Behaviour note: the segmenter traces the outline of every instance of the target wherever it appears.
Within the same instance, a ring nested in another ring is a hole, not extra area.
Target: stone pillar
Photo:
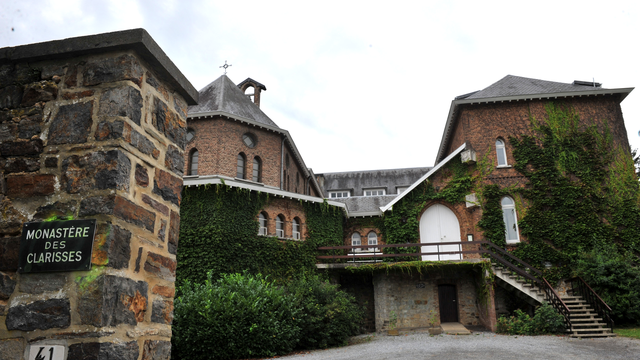
[[[197,92],[144,29],[125,31],[0,49],[0,229],[0,359],[27,359],[32,345],[49,344],[65,348],[67,359],[169,359],[171,330],[185,139],[187,106],[197,102]],[[97,219],[91,271],[36,273],[17,273],[20,236],[23,223],[55,218]]]

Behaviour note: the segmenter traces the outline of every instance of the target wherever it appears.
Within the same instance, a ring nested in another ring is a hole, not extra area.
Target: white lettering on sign
[[[41,344],[39,345],[31,345],[29,351],[29,355],[28,360],[65,360],[65,346],[59,345],[47,345]]]

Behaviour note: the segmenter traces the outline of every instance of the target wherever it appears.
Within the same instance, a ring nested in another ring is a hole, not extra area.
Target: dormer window
[[[348,191],[330,191],[329,194],[329,198],[346,198],[350,196],[350,192]]]
[[[385,195],[385,189],[365,189],[364,192],[364,196],[380,196]]]

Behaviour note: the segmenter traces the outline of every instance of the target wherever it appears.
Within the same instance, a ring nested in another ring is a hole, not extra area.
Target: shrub
[[[276,286],[260,275],[235,274],[224,275],[214,283],[210,272],[204,284],[194,284],[186,281],[180,290],[180,296],[176,299],[174,310],[175,318],[172,337],[173,347],[172,354],[174,359],[229,359],[267,357],[290,353],[298,343],[301,329],[300,310],[294,295],[286,292],[283,288]]]
[[[302,312],[300,325],[302,329],[298,348],[303,349],[325,348],[333,346],[345,345],[348,337],[357,334],[361,328],[364,317],[364,310],[356,302],[354,297],[340,290],[338,285],[333,285],[320,279],[319,275],[302,275],[287,286],[288,291],[294,295]]]
[[[563,317],[550,305],[545,303],[536,309],[535,314],[533,318],[519,309],[515,310],[514,316],[508,317],[501,316],[497,322],[497,332],[512,335],[535,335],[560,333],[564,331],[565,327]]]

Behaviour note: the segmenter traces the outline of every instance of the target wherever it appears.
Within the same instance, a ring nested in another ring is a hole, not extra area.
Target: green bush
[[[284,288],[276,286],[260,275],[235,274],[224,275],[215,282],[211,282],[211,271],[204,284],[196,284],[186,281],[180,290],[180,296],[176,299],[174,308],[173,343],[172,355],[174,359],[229,359],[267,357],[289,353],[294,349],[300,338],[301,310],[294,295],[286,292]]]
[[[497,333],[513,335],[535,335],[560,333],[565,330],[564,321],[563,317],[550,305],[546,303],[537,308],[533,318],[519,309],[515,310],[515,315],[510,317],[501,316],[497,322]]]
[[[631,265],[632,259],[619,253],[618,248],[614,245],[601,245],[592,251],[584,254],[577,260],[577,272],[602,299],[611,307],[614,320],[617,324],[640,324],[640,269]]]
[[[297,299],[302,310],[300,327],[302,328],[300,342],[297,347],[301,349],[328,348],[328,347],[345,345],[348,337],[357,334],[361,328],[364,317],[364,310],[358,306],[354,297],[338,289],[338,285],[333,285],[320,279],[319,275],[303,275],[289,284],[287,288]]]

